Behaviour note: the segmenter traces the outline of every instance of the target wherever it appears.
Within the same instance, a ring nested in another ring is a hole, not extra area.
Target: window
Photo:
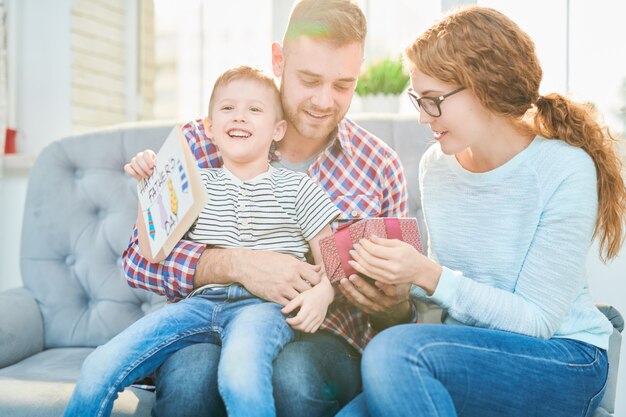
[[[443,15],[442,9],[464,3],[475,3],[500,10],[517,22],[534,40],[545,73],[540,92],[570,93],[575,100],[594,102],[614,132],[623,132],[626,121],[626,56],[623,52],[623,41],[626,37],[626,27],[621,22],[626,14],[626,3],[616,0],[595,3],[578,0],[513,2],[506,0],[420,0],[396,0],[388,2],[359,0],[368,20],[368,35],[365,54],[366,63],[386,57],[399,56],[412,40]],[[157,65],[155,104],[155,118],[190,119],[204,115],[213,82],[216,76],[228,67],[243,64],[255,65],[270,72],[270,45],[273,40],[280,41],[293,0],[232,0],[228,2],[203,2],[199,0],[155,0],[156,55]],[[401,100],[400,112],[413,112],[409,100]]]

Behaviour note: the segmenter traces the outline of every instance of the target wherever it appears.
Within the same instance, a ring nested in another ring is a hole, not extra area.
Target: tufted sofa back
[[[53,143],[42,151],[30,174],[24,213],[20,262],[24,286],[32,291],[40,307],[44,325],[44,344],[46,348],[77,346],[91,347],[104,343],[140,317],[162,304],[163,298],[145,291],[131,289],[124,279],[120,255],[127,245],[136,214],[135,180],[124,174],[123,165],[139,151],[148,148],[158,148],[173,125],[169,124],[119,126],[112,129],[73,136]]]
[[[26,200],[22,234],[21,267],[24,286],[31,290],[39,304],[44,324],[45,348],[101,345],[148,312],[162,305],[164,298],[146,291],[132,289],[125,283],[120,256],[127,244],[136,215],[136,197],[135,180],[124,174],[122,167],[136,153],[147,148],[157,150],[173,126],[173,122],[123,125],[104,130],[72,136],[53,143],[43,150],[31,171]],[[399,152],[405,168],[409,188],[411,213],[421,218],[417,180],[418,164],[429,134],[428,129],[418,125],[415,118],[370,115],[354,118],[357,122],[389,143]]]

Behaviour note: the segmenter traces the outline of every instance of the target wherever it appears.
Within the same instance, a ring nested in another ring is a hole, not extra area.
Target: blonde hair
[[[274,98],[277,111],[277,116],[278,120],[283,119],[283,111],[279,91],[273,78],[263,72],[259,69],[244,65],[230,69],[221,74],[216,80],[210,97],[208,109],[209,117],[211,116],[216,93],[219,89],[237,80],[248,80],[255,81],[271,90]]]
[[[573,146],[584,149],[593,159],[597,173],[599,208],[593,237],[599,237],[601,254],[605,261],[614,258],[618,253],[624,241],[624,224],[626,212],[626,190],[621,173],[621,161],[616,150],[616,141],[605,126],[599,123],[592,107],[576,103],[561,95],[555,93],[544,96],[539,96],[539,88],[542,77],[542,72],[532,39],[506,16],[493,9],[475,6],[462,9],[449,15],[426,31],[406,49],[405,56],[409,66],[429,76],[448,83],[466,87],[471,90],[483,106],[495,114],[513,119],[515,123],[545,138],[562,140]]]
[[[327,41],[339,46],[357,42],[363,44],[365,40],[367,29],[365,16],[356,2],[352,0],[300,0],[293,7],[283,41],[284,46],[291,40],[304,36],[319,40]]]

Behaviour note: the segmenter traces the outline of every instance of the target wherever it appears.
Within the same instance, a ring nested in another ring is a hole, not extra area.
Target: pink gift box
[[[373,236],[390,239],[397,239],[408,243],[422,253],[422,247],[416,218],[369,218],[354,223],[337,231],[331,236],[325,238],[320,241],[320,247],[327,276],[331,282],[336,282],[353,274],[357,274],[356,270],[347,263],[352,259],[349,252],[361,239]]]

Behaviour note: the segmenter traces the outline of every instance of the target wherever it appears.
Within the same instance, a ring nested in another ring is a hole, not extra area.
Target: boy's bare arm
[[[319,242],[323,239],[327,237],[332,235],[332,230],[330,225],[326,225],[320,232],[309,241],[309,245],[312,253],[315,264],[321,266],[323,271],[324,265]]]
[[[335,292],[324,271],[319,241],[324,238],[331,235],[333,233],[328,225],[312,239],[309,242],[315,263],[320,267],[321,278],[319,283],[315,284],[308,290],[300,294],[286,305],[281,311],[285,314],[293,313],[296,309],[300,309],[294,317],[287,318],[287,323],[295,329],[305,332],[310,333],[316,332],[324,320],[326,316],[329,305],[333,302],[335,296]]]

